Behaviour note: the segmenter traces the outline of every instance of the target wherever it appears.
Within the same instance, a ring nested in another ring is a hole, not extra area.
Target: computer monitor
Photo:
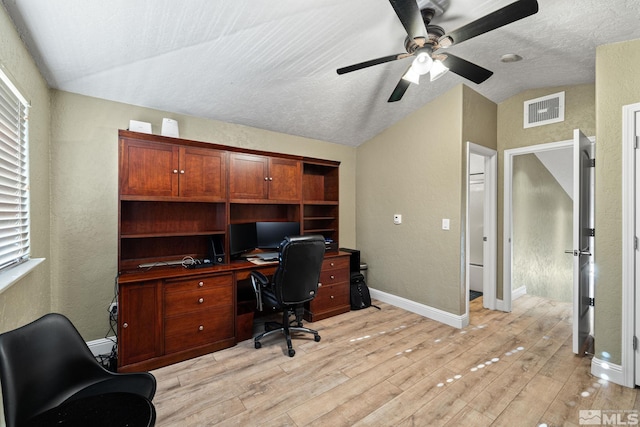
[[[230,256],[236,256],[246,252],[251,251],[258,248],[256,228],[256,223],[252,222],[253,223],[230,224],[229,230]]]
[[[281,242],[283,241],[285,237],[292,236],[296,236],[300,235],[300,222],[256,222],[257,240],[257,247],[263,249],[278,249]]]

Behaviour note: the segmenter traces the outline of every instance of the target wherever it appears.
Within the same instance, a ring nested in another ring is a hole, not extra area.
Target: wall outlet
[[[115,316],[117,315],[117,303],[114,302],[109,305],[109,311],[110,315]]]

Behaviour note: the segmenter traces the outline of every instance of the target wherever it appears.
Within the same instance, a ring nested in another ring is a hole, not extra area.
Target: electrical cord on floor
[[[105,335],[105,338],[113,343],[112,348],[110,353],[96,356],[96,360],[106,369],[113,372],[117,372],[117,320],[118,316],[117,297],[118,299],[117,290],[117,277],[116,275],[114,289],[114,296],[107,310],[109,318],[109,329]]]

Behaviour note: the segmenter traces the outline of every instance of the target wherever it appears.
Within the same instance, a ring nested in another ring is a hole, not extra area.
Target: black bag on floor
[[[352,310],[358,310],[366,308],[372,306],[380,310],[380,308],[372,304],[369,290],[364,280],[364,276],[359,273],[351,273],[350,292],[350,302]]]

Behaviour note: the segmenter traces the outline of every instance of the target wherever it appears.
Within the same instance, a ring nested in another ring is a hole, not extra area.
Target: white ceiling
[[[494,75],[479,86],[450,72],[435,82],[411,85],[401,101],[387,104],[387,99],[412,59],[399,60],[339,76],[335,69],[363,61],[404,52],[405,31],[387,0],[60,0],[1,0],[50,86],[60,90],[188,115],[203,117],[353,146],[363,143],[461,82],[497,103],[526,89],[595,82],[595,46],[640,38],[640,0],[538,0],[540,10],[537,14],[452,47],[451,53],[494,71]],[[450,31],[506,5],[514,0],[430,0],[445,11],[431,21]],[[499,62],[501,54],[519,53],[525,60],[509,64]],[[426,128],[447,123],[424,123]],[[421,7],[430,1],[417,0]]]

